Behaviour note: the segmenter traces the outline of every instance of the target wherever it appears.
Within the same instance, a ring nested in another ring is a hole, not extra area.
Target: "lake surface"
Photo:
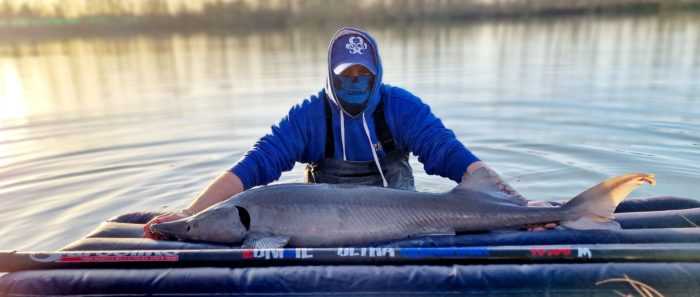
[[[212,179],[235,163],[291,106],[323,88],[327,45],[336,27],[231,35],[200,34],[53,40],[0,43],[0,250],[55,250],[81,237],[112,216],[130,211],[179,209],[187,205]],[[385,83],[401,86],[420,96],[475,154],[489,164],[525,196],[532,199],[568,199],[608,177],[630,172],[657,173],[658,186],[640,188],[632,197],[667,195],[699,197],[700,181],[700,17],[692,15],[663,16],[559,19],[551,21],[501,21],[443,25],[420,25],[368,28],[378,41],[385,66]],[[438,192],[454,187],[453,181],[425,174],[420,163],[412,157],[419,190]],[[282,175],[281,183],[302,181],[302,164]]]

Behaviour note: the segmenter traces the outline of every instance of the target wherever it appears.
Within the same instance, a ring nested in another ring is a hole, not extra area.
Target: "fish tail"
[[[624,175],[611,178],[583,192],[561,207],[571,213],[571,218],[560,222],[560,225],[572,229],[596,229],[619,230],[620,226],[614,219],[614,212],[617,206],[633,191],[643,184],[647,183],[654,185],[655,183],[654,174],[634,173]]]

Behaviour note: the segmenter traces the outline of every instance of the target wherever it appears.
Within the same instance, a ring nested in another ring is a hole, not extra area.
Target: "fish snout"
[[[185,235],[188,231],[189,225],[186,220],[178,220],[174,221],[161,223],[151,225],[150,228],[151,232],[164,236],[179,239],[183,239],[187,237]]]

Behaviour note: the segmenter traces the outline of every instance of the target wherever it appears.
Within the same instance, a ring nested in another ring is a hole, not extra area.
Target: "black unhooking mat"
[[[377,295],[388,296],[451,296],[455,295],[520,296],[700,296],[700,263],[689,261],[662,262],[584,263],[481,263],[472,265],[442,261],[423,265],[394,263],[390,265],[372,264],[352,265],[340,262],[331,265],[260,267],[228,267],[68,269],[19,271],[0,276],[0,293],[4,296],[128,296],[154,295],[173,296],[248,295],[263,296],[318,295],[365,296]],[[624,229],[619,231],[593,230],[589,231],[559,230],[540,232],[505,231],[420,238],[384,243],[380,247],[398,248],[413,247],[465,247],[500,246],[575,247],[579,245],[612,245],[643,249],[651,247],[681,247],[700,250],[700,200],[673,197],[627,199],[618,207],[616,217]],[[121,215],[106,222],[84,238],[68,245],[60,250],[69,251],[225,249],[235,247],[215,244],[162,241],[141,238],[143,224],[158,213],[144,212]]]

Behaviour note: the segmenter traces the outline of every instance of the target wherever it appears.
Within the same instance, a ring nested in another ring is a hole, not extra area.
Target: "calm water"
[[[290,106],[323,87],[326,47],[336,27],[244,35],[215,36],[205,35],[140,36],[127,38],[79,39],[0,44],[0,249],[37,250],[56,249],[86,234],[106,218],[125,212],[156,209],[176,209],[186,206],[212,179],[235,162],[261,136],[289,110]],[[657,173],[658,187],[643,187],[632,196],[671,195],[699,197],[700,162],[700,16],[669,16],[665,17],[569,19],[546,22],[502,22],[369,29],[379,42],[385,65],[385,82],[402,86],[421,96],[471,150],[493,167],[527,197],[542,199],[567,199],[609,176],[638,171]],[[423,191],[442,191],[455,186],[450,180],[426,175],[414,157],[418,188]],[[301,165],[283,176],[281,182],[301,181]]]

